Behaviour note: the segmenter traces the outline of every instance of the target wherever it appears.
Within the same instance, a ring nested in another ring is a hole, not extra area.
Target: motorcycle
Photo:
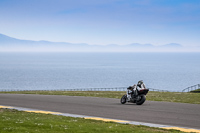
[[[142,105],[146,100],[146,94],[148,93],[149,89],[142,89],[140,90],[136,89],[137,93],[137,95],[134,95],[132,92],[130,101],[127,102],[136,103],[138,105]],[[126,94],[122,96],[121,101],[120,99],[121,104],[125,104],[127,101],[127,94]]]

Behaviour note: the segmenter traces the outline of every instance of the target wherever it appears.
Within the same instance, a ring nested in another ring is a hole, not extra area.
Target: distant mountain
[[[14,43],[18,42],[17,43],[21,41],[18,39],[12,38],[8,36],[1,34],[0,35],[0,44],[9,44]]]
[[[182,47],[182,45],[177,43],[172,43],[168,44],[162,45],[162,47]]]
[[[89,52],[94,52],[98,51],[103,52],[148,52],[160,52],[164,51],[164,52],[168,51],[171,52],[182,49],[182,45],[175,43],[171,43],[163,45],[157,46],[155,46],[151,44],[147,44],[133,43],[125,45],[112,44],[106,45],[91,45],[84,43],[77,43],[57,42],[53,42],[42,40],[40,41],[24,40],[14,38],[1,34],[0,35],[0,51],[67,51],[84,52],[91,51]]]
[[[131,43],[133,44],[129,44],[125,46],[139,47],[155,47],[151,44],[143,44],[135,43]]]
[[[72,43],[60,42],[52,42],[43,40],[39,41],[26,40],[22,40],[14,38],[1,34],[0,35],[0,45],[5,45],[9,44],[10,45],[42,45],[40,44],[45,45],[60,44],[69,45]]]

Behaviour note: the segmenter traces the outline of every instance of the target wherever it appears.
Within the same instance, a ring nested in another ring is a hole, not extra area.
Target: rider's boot
[[[137,96],[137,91],[135,90],[133,94],[133,97],[136,98]]]
[[[133,93],[133,97],[136,98],[138,96],[134,94]]]

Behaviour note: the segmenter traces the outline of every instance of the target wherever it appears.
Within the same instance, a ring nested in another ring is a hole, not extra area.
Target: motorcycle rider
[[[139,83],[136,85],[134,84],[133,86],[129,86],[127,89],[127,101],[130,101],[132,92],[134,97],[137,96],[137,90],[146,89],[146,87],[142,80],[141,80],[137,82]]]

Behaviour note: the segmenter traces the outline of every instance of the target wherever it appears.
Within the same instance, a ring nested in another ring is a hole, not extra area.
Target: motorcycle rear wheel
[[[141,97],[140,100],[136,101],[136,103],[137,105],[141,105],[145,102],[146,98],[146,96],[144,95],[139,96]]]

